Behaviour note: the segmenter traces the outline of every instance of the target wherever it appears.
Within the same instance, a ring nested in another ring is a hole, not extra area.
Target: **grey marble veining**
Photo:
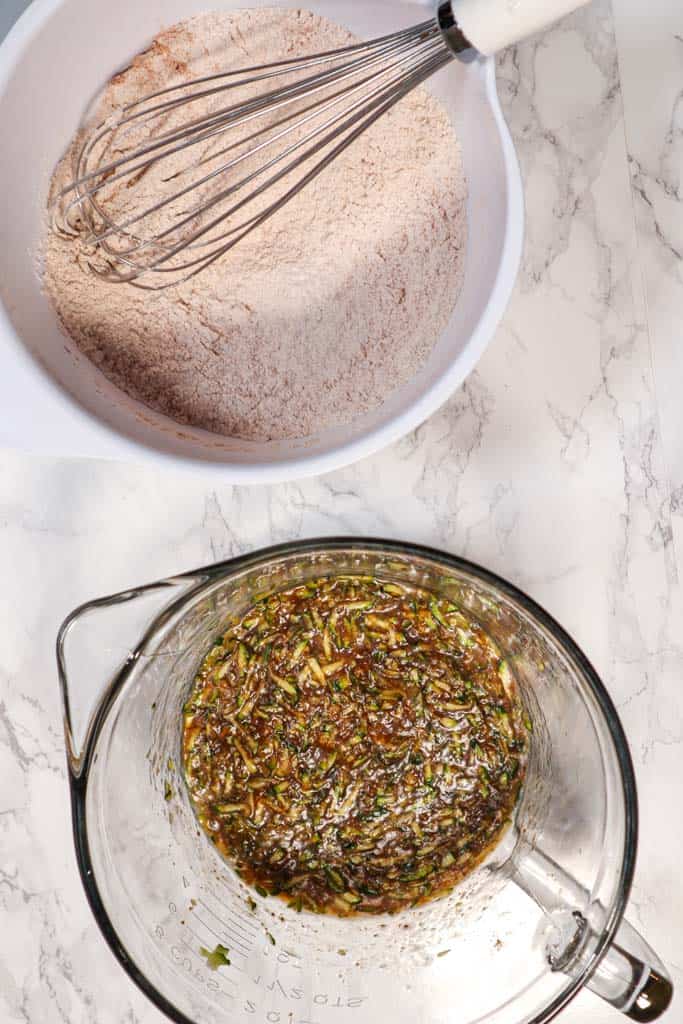
[[[681,849],[680,778],[683,765],[683,660],[680,573],[681,405],[672,399],[682,367],[669,322],[683,315],[676,169],[680,161],[680,71],[674,39],[665,61],[653,60],[648,73],[671,102],[670,130],[659,110],[651,128],[634,83],[638,14],[634,0],[616,0],[618,54],[609,7],[601,1],[499,59],[499,90],[522,164],[527,206],[527,236],[522,272],[504,321],[478,369],[448,404],[419,430],[377,457],[323,478],[270,488],[216,487],[213,491],[186,477],[101,462],[32,459],[6,452],[0,455],[0,557],[5,585],[0,594],[0,894],[0,1020],[33,1024],[152,1024],[162,1019],[128,980],[102,941],[84,900],[73,857],[60,714],[53,653],[54,634],[64,614],[83,600],[263,545],[298,537],[343,533],[401,537],[442,547],[488,566],[528,591],[565,625],[592,659],[616,701],[631,744],[641,799],[640,853],[630,913],[683,986]],[[607,1024],[620,1016],[583,993],[561,1020]],[[683,1015],[681,995],[665,1020],[675,1022]],[[663,292],[656,289],[662,267],[668,274]]]
[[[652,12],[647,6],[623,0],[615,0],[615,22],[623,84],[626,140],[639,245],[640,260],[656,382],[663,442],[670,477],[673,521],[679,548],[683,541],[683,405],[679,383],[683,380],[683,347],[681,343],[681,312],[683,304],[683,11],[677,0],[661,0]]]

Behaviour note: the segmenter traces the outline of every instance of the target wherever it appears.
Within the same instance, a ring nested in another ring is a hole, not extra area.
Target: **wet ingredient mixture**
[[[456,606],[426,592],[370,577],[337,576],[320,578],[260,600],[226,630],[203,661],[184,709],[183,756],[186,781],[201,825],[239,874],[263,895],[280,894],[295,908],[338,914],[394,912],[448,892],[491,849],[509,820],[523,779],[527,739],[524,715],[509,668],[485,632]]]

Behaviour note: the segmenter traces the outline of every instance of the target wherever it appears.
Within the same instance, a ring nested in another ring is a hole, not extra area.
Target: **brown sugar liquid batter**
[[[185,777],[199,821],[222,854],[261,895],[281,895],[295,908],[338,914],[394,912],[444,894],[477,865],[502,834],[514,808],[522,782],[528,741],[523,712],[509,669],[489,637],[455,605],[425,592],[370,577],[338,576],[318,579],[260,600],[228,628],[203,660],[184,709],[183,754]]]

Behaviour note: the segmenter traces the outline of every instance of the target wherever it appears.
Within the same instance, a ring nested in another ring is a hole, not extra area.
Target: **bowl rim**
[[[86,806],[89,770],[105,718],[149,639],[189,600],[218,580],[284,556],[352,550],[400,555],[434,562],[474,577],[514,601],[548,632],[582,676],[608,728],[619,769],[624,812],[624,844],[616,893],[601,935],[592,956],[577,974],[568,977],[566,987],[527,1023],[546,1024],[562,1010],[588,982],[615,938],[629,899],[634,874],[638,837],[638,807],[634,768],[628,744],[617,710],[602,680],[585,654],[559,622],[523,590],[477,563],[433,547],[394,539],[335,536],[292,541],[259,549],[194,570],[81,604],[66,617],[57,634],[56,652],[64,718],[72,813],[72,832],[79,874],[94,918],[111,951],[138,987],[175,1024],[197,1024],[171,1003],[141,971],[120,940],[99,892],[89,845]],[[152,589],[167,588],[169,592],[181,585],[181,594],[170,600],[153,618],[100,699],[99,705],[85,736],[83,756],[75,763],[68,755],[71,745],[71,727],[64,643],[69,629],[82,614],[148,594]]]
[[[276,455],[251,463],[207,451],[201,453],[175,452],[164,446],[164,431],[157,431],[160,440],[137,438],[124,427],[120,428],[90,410],[53,376],[22,340],[12,322],[5,304],[0,298],[0,336],[9,347],[10,355],[38,399],[41,389],[46,401],[52,404],[69,423],[69,435],[81,433],[90,438],[89,452],[70,451],[70,441],[51,449],[52,454],[96,454],[99,441],[105,449],[100,456],[135,463],[144,463],[207,475],[238,484],[274,484],[319,475],[342,468],[385,448],[419,427],[445,403],[470,374],[488,346],[506,310],[520,267],[524,236],[524,196],[520,169],[512,139],[503,115],[497,91],[494,58],[477,58],[481,68],[484,94],[493,116],[500,142],[507,193],[503,237],[493,288],[476,324],[460,352],[444,372],[407,406],[403,411],[353,439],[338,444],[322,453],[306,454],[304,438],[293,452],[282,457]],[[54,12],[69,0],[33,0],[0,43],[0,98],[33,39]],[[15,446],[32,448],[30,441],[20,440]],[[28,427],[18,434],[30,434]],[[179,427],[170,418],[167,423]]]

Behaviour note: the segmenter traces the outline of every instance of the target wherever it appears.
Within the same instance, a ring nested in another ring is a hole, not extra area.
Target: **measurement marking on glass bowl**
[[[198,981],[205,985],[213,991],[220,992],[229,999],[234,999],[233,995],[221,988],[215,978],[207,977],[202,969],[193,967],[190,957],[193,956],[200,961],[202,968],[206,968],[204,962],[201,956],[180,937],[179,941],[180,945],[185,947],[190,956],[184,956],[176,944],[169,947],[172,961]]]
[[[218,932],[209,924],[195,914],[195,920],[206,928],[209,932],[221,941],[227,938],[232,953],[246,958],[250,954],[251,950],[238,940],[222,920],[217,918],[221,926],[222,932]]]
[[[193,929],[190,925],[186,924],[185,926],[190,933],[199,944],[201,946],[206,946],[208,942],[210,945],[210,940],[206,938],[206,935],[202,935]],[[199,924],[204,926],[208,932],[210,932],[212,936],[218,939],[224,938],[207,926],[205,924],[201,919],[197,919]],[[235,970],[242,970],[231,959],[231,967]],[[231,948],[230,951],[232,955],[236,954],[241,956],[245,955]]]
[[[199,896],[198,903],[202,906],[217,920],[227,929],[233,928],[239,936],[242,943],[247,949],[255,942],[256,932],[249,932],[245,929],[241,928],[232,920],[228,922],[225,918],[218,914]],[[221,903],[221,905],[228,914],[231,911]]]
[[[237,941],[232,933],[225,927],[225,923],[219,919],[221,926],[225,929],[223,935],[215,931],[206,921],[194,914],[194,920],[205,928],[217,939],[222,942],[227,936],[230,943],[230,951],[232,955],[238,955],[246,959],[250,953],[249,949],[242,946],[242,948],[235,948],[243,945]]]
[[[238,914],[217,895],[215,893],[213,897],[234,920],[239,922],[245,933],[244,937],[253,942],[259,929],[252,923],[250,919]],[[200,896],[199,902],[203,902]]]
[[[190,950],[195,957],[206,967],[206,961],[199,952],[199,948],[205,946],[207,941],[206,938],[200,935],[187,925],[185,926],[199,945],[197,947],[193,947],[180,935],[180,941],[186,948]],[[222,977],[233,985],[237,984],[236,980],[227,973],[223,973]],[[241,971],[235,964],[231,962],[230,966],[232,970]]]
[[[196,959],[198,960],[203,968],[206,968],[206,963],[203,957],[184,940],[181,935],[179,940],[181,945]],[[213,988],[214,987],[229,999],[234,999],[235,995],[223,989],[214,978],[206,978],[208,979],[199,978],[199,980],[203,980]],[[222,972],[220,976],[223,982],[228,982],[236,986],[237,984],[236,980]]]
[[[201,963],[202,967],[206,968],[206,962],[200,953],[180,936],[179,943],[193,955]],[[220,976],[222,981],[229,983],[237,987],[237,981],[227,973],[221,970]],[[190,928],[186,926],[201,947],[205,941]],[[231,963],[230,967],[231,971],[237,971],[243,973],[243,969],[237,967]],[[235,998],[233,994],[228,992],[221,988],[222,993],[231,999]]]

